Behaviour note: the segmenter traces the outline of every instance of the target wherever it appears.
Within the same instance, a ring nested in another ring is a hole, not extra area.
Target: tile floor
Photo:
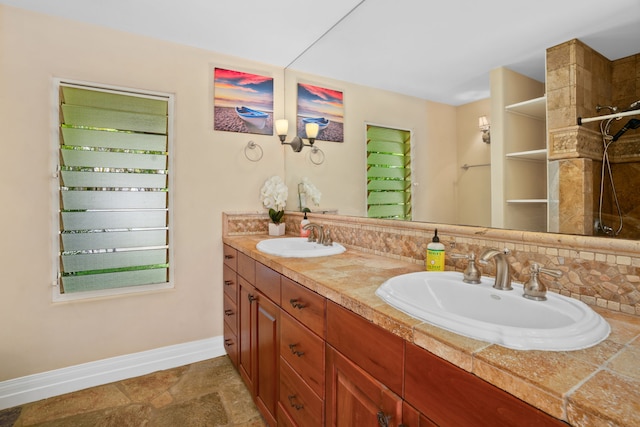
[[[253,403],[249,392],[226,356],[179,367],[51,398],[0,411],[0,427],[24,427],[28,426],[49,427],[136,427],[140,426],[155,427],[245,426],[250,427],[262,427],[266,426]]]

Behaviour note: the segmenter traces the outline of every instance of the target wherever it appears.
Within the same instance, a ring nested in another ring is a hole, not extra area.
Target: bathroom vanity
[[[265,235],[224,237],[225,293],[225,341],[229,355],[254,397],[255,402],[269,424],[286,426],[357,425],[405,426],[462,425],[549,426],[609,421],[614,425],[625,425],[628,414],[621,415],[620,420],[609,420],[607,413],[598,413],[596,401],[578,386],[605,369],[604,347],[612,345],[607,341],[590,349],[574,352],[545,352],[512,350],[450,333],[407,316],[387,305],[373,294],[378,286],[389,277],[422,269],[421,265],[352,250],[336,256],[313,258],[283,258],[258,252],[256,245]],[[614,330],[631,328],[640,335],[640,326],[635,322],[626,323],[615,315],[608,319]],[[615,396],[603,396],[599,403],[609,405]],[[636,400],[637,396],[619,395],[620,399]],[[542,377],[551,378],[554,384],[548,386]],[[630,380],[631,389],[637,384]]]

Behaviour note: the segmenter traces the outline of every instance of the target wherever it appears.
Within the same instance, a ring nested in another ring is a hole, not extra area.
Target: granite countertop
[[[256,250],[256,243],[268,237],[264,235],[223,237],[223,241],[267,266],[403,338],[418,345],[550,414],[575,426],[640,426],[640,317],[594,307],[610,324],[612,332],[605,341],[588,349],[566,352],[526,351],[515,350],[458,335],[411,317],[389,306],[375,295],[375,290],[386,280],[396,275],[423,270],[422,265],[350,249],[341,255],[313,258],[284,258],[265,254]]]

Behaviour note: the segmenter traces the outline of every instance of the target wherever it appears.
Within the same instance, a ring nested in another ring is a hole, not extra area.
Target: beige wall
[[[275,113],[283,111],[283,69],[165,42],[37,14],[0,5],[0,105],[4,152],[0,159],[4,207],[1,212],[5,231],[0,254],[4,271],[0,307],[0,381],[77,364],[222,335],[221,211],[261,211],[258,193],[266,177],[276,174],[283,176],[292,154],[290,148],[280,146],[276,137],[212,131],[212,68],[218,66],[271,75],[275,78]],[[69,303],[52,303],[53,249],[52,174],[56,156],[52,146],[53,79],[58,77],[175,94],[175,109],[173,239],[175,289]],[[455,142],[443,141],[447,134],[454,134],[455,108],[410,99],[412,114],[400,99],[377,91],[338,82],[326,82],[331,86],[345,91],[347,142],[322,144],[328,158],[317,179],[327,204],[338,207],[351,198],[351,181],[362,180],[362,158],[357,149],[363,138],[362,123],[368,121],[413,129],[419,142],[416,150],[429,156],[427,160],[415,159],[420,181],[444,176],[433,169],[436,164],[455,172]],[[446,188],[441,196],[434,190],[427,200],[442,212],[436,220],[447,221],[452,208]],[[265,155],[260,162],[249,162],[242,153],[249,139],[261,145]],[[347,180],[325,181],[323,177],[345,169],[351,174]],[[363,201],[356,197],[346,210],[354,213]],[[295,111],[288,92],[287,116],[292,121]],[[379,99],[386,106],[378,112],[376,105]],[[429,208],[417,206],[416,213]]]
[[[486,115],[491,124],[491,107],[489,99],[485,99],[467,104],[457,108],[456,119],[458,136],[457,141],[457,152],[458,166],[457,170],[458,218],[455,224],[482,226],[491,226],[491,166],[481,166],[471,167],[466,170],[462,169],[462,165],[487,165],[491,163],[491,145],[482,142],[482,135],[478,127],[478,118]]]

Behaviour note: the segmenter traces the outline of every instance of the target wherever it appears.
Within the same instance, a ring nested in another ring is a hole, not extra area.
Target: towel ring
[[[313,164],[318,165],[319,165],[323,163],[325,159],[325,155],[323,151],[317,147],[313,146],[309,154],[309,159]]]
[[[263,150],[260,145],[257,144],[252,140],[245,146],[244,151],[245,157],[252,162],[256,162],[262,159],[263,155]]]

